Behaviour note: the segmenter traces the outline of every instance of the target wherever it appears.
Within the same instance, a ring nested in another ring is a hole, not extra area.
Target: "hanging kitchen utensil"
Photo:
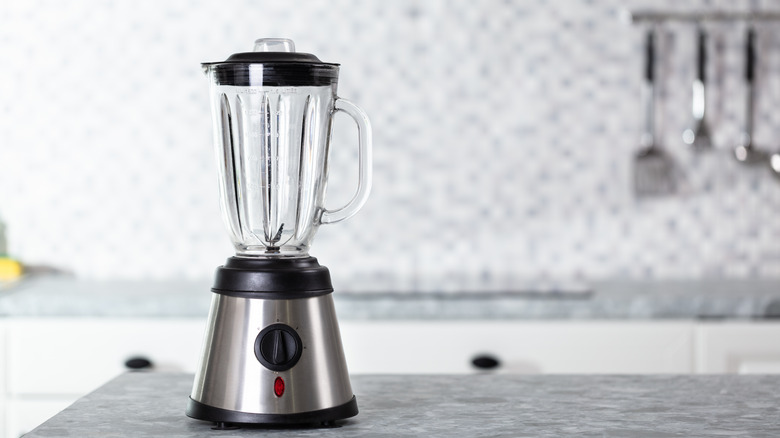
[[[764,162],[766,158],[766,154],[761,151],[756,149],[753,143],[754,125],[755,97],[755,66],[756,62],[755,45],[755,31],[751,25],[748,30],[746,38],[745,51],[745,81],[747,90],[746,97],[745,122],[739,145],[734,150],[735,158],[740,162],[747,164],[756,164]]]
[[[645,117],[643,131],[640,141],[640,149],[635,156],[634,171],[634,182],[635,194],[639,197],[661,196],[675,193],[677,189],[676,168],[674,161],[658,144],[658,133],[656,128],[655,115],[656,92],[655,79],[655,29],[650,29],[647,33],[645,45],[645,71],[641,97]]]
[[[712,145],[708,123],[706,119],[706,90],[705,83],[707,59],[706,41],[707,37],[703,27],[699,24],[698,31],[697,54],[697,74],[692,86],[692,112],[693,122],[692,126],[684,131],[682,138],[685,143],[692,146],[695,150],[700,151],[711,149]]]
[[[770,155],[769,161],[770,167],[775,176],[779,177],[780,179],[780,152],[775,152]]]

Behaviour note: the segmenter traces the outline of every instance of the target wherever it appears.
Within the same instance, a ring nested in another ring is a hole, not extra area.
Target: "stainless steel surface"
[[[655,30],[652,29],[648,31],[646,43],[646,62],[645,81],[643,85],[641,98],[645,117],[643,132],[640,139],[640,149],[636,154],[634,166],[634,184],[635,194],[639,197],[657,196],[671,194],[677,191],[677,170],[674,161],[658,144],[657,125],[655,118],[656,104],[656,88],[654,83],[655,67]]]
[[[692,86],[692,108],[693,126],[685,130],[683,134],[683,141],[687,144],[692,146],[697,149],[706,149],[712,146],[708,124],[705,116],[706,112],[706,89],[703,81],[696,79]]]
[[[770,155],[769,161],[770,167],[775,176],[780,177],[780,152],[775,152]]]
[[[764,162],[766,158],[765,154],[755,148],[753,144],[754,120],[754,96],[755,92],[753,82],[749,81],[747,85],[747,93],[745,122],[739,143],[734,150],[734,155],[737,161],[746,164],[756,165]]]
[[[212,301],[201,360],[191,395],[193,400],[214,407],[235,411],[263,414],[290,414],[325,409],[347,403],[353,396],[331,293],[311,298],[288,300],[267,300],[243,298],[214,294]],[[294,328],[302,340],[303,350],[300,360],[289,370],[277,372],[265,368],[254,355],[255,337],[268,325],[282,323]],[[274,381],[278,375],[284,380],[286,388],[283,396],[277,397],[274,393]]]
[[[692,126],[684,131],[682,136],[685,143],[700,151],[712,148],[712,142],[710,136],[710,131],[706,117],[706,88],[705,84],[706,54],[706,35],[703,29],[699,28],[698,32],[697,51],[697,76],[692,85],[692,116],[693,122]]]
[[[734,149],[734,155],[737,161],[746,164],[754,165],[766,162],[767,157],[765,153],[757,149],[753,143],[755,100],[755,80],[754,76],[755,60],[754,40],[755,36],[755,32],[752,28],[748,30],[746,41],[746,49],[745,54],[746,62],[745,73],[746,95],[745,120],[740,142]]]
[[[642,149],[647,149],[655,147],[655,89],[653,81],[646,81],[642,84],[641,95],[642,107],[644,118],[643,129],[640,138],[640,145]]]

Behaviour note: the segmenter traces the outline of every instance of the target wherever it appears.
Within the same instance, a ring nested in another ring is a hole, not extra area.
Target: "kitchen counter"
[[[344,320],[451,319],[666,319],[719,318],[751,319],[780,316],[780,279],[774,280],[720,280],[639,282],[621,281],[600,281],[588,285],[558,287],[522,285],[511,291],[467,292],[383,292],[337,291],[334,295],[339,318]],[[211,297],[209,281],[85,281],[66,276],[49,276],[24,280],[14,285],[0,289],[0,317],[135,317],[206,318]]]
[[[81,399],[25,436],[29,438],[58,437],[209,437],[252,437],[270,435],[290,437],[412,437],[581,436],[616,437],[727,436],[780,437],[780,376],[746,376],[724,375],[692,376],[520,376],[498,375],[427,376],[365,375],[351,378],[360,409],[359,416],[341,422],[337,428],[245,428],[228,431],[211,430],[212,424],[187,418],[183,412],[193,379],[191,374],[129,373],[121,376]]]

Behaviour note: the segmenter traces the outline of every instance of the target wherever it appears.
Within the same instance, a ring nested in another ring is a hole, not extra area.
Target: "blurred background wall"
[[[363,106],[374,122],[375,182],[371,200],[353,220],[320,229],[311,252],[332,270],[337,287],[358,290],[445,290],[502,287],[527,279],[559,281],[611,278],[780,277],[780,182],[764,167],[749,169],[734,162],[729,151],[738,142],[746,92],[741,82],[744,23],[710,24],[710,108],[717,151],[697,155],[685,148],[680,135],[689,122],[690,83],[694,74],[694,25],[678,23],[663,27],[659,44],[663,141],[686,175],[682,193],[657,199],[636,199],[632,190],[632,166],[639,139],[643,27],[628,24],[621,12],[633,9],[780,10],[780,2],[607,0],[511,1],[360,1],[356,0],[254,1],[4,1],[0,3],[0,213],[7,224],[10,253],[24,262],[57,266],[85,278],[204,279],[232,252],[219,212],[207,84],[198,63],[225,59],[231,53],[251,50],[255,37],[292,37],[299,50],[342,65],[338,94]],[[759,67],[756,145],[767,150],[780,149],[780,30],[776,24],[758,24]],[[349,200],[356,180],[354,126],[345,116],[336,119],[328,203],[332,208]]]

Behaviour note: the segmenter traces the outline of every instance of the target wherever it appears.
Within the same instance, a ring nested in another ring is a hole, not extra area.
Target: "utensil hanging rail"
[[[780,12],[760,11],[749,12],[727,11],[692,11],[684,12],[639,10],[641,11],[630,11],[628,14],[632,23],[675,21],[688,21],[692,22],[713,21],[780,21]]]

